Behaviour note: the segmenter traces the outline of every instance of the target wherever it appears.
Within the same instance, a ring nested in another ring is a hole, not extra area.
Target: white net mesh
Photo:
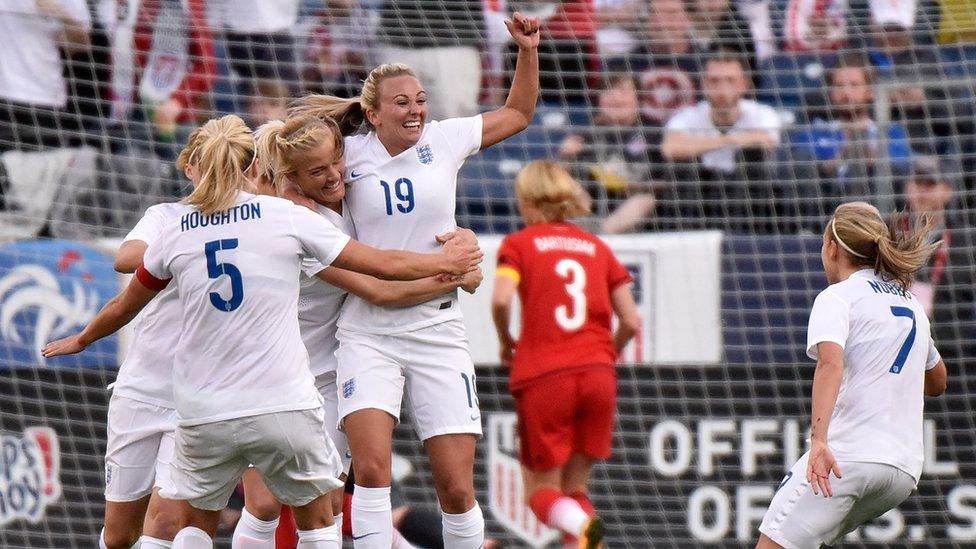
[[[976,4],[970,0],[411,0],[7,0],[0,5],[0,240],[0,497],[0,545],[7,547],[91,547],[101,526],[106,392],[119,361],[119,343],[113,338],[76,357],[46,362],[38,357],[39,343],[78,330],[119,287],[111,266],[113,245],[151,204],[178,199],[187,188],[172,162],[193,124],[220,113],[239,112],[252,126],[283,115],[289,98],[311,91],[353,96],[368,70],[380,62],[411,63],[430,94],[431,118],[471,115],[503,104],[516,56],[501,20],[516,8],[543,18],[542,99],[528,130],[469,159],[459,177],[457,221],[484,234],[503,234],[519,226],[511,180],[525,162],[543,157],[563,160],[594,196],[595,213],[585,225],[606,233],[721,230],[718,303],[722,332],[718,363],[656,361],[654,352],[620,369],[620,404],[614,458],[594,470],[594,503],[609,524],[609,548],[753,543],[762,511],[787,467],[802,449],[812,370],[803,354],[805,322],[813,298],[825,283],[818,258],[821,224],[839,202],[865,198],[886,212],[903,209],[941,214],[943,246],[921,274],[918,293],[931,293],[934,335],[951,370],[948,395],[927,402],[927,465],[918,491],[900,509],[856,534],[865,543],[964,547],[976,542],[976,431],[971,366],[976,336],[974,197],[976,165]],[[478,449],[477,483],[490,534],[515,547],[553,540],[520,507],[506,373],[487,360],[478,372],[488,435]],[[415,470],[403,483],[407,501],[428,507],[436,504],[424,456],[406,417],[395,446]],[[742,113],[706,129],[695,104],[735,92],[740,65],[745,71]],[[680,289],[655,267],[649,259],[643,313],[651,317],[660,295]]]

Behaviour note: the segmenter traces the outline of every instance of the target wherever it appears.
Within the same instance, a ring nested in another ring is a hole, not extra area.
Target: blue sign
[[[47,342],[78,333],[87,325],[107,302],[118,293],[119,286],[111,255],[82,243],[59,240],[22,241],[0,246],[0,367],[118,367],[118,345],[116,336],[106,338],[94,344],[81,354],[44,360],[40,351]]]

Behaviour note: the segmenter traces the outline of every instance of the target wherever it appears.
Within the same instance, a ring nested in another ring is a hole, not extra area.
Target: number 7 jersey
[[[822,291],[815,300],[809,320],[807,349],[808,357],[818,359],[819,343],[834,342],[843,349],[844,373],[828,432],[828,444],[838,461],[882,463],[894,466],[919,479],[923,462],[923,392],[925,371],[936,366],[941,358],[930,335],[930,324],[921,304],[911,293],[875,275],[872,269],[863,269]]]
[[[498,276],[508,276],[518,281],[518,293],[522,308],[522,326],[513,360],[510,385],[513,391],[542,376],[567,369],[591,366],[613,367],[617,358],[612,332],[612,311],[611,293],[620,286],[632,281],[630,274],[604,242],[597,237],[568,222],[535,224],[504,238],[498,253]]]

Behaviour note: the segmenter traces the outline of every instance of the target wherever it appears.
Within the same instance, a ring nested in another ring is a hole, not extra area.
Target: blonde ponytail
[[[305,115],[291,118],[285,121],[268,122],[259,129],[256,145],[260,172],[270,181],[280,195],[283,190],[289,177],[297,171],[298,162],[302,155],[330,141],[333,145],[336,159],[344,153],[344,144],[339,128],[335,122],[330,119],[323,120],[315,117]]]
[[[323,120],[328,119],[335,121],[344,137],[372,129],[366,115],[366,109],[378,110],[379,104],[380,86],[384,80],[399,76],[417,76],[410,67],[401,63],[390,63],[376,66],[365,79],[359,96],[347,99],[329,95],[311,94],[295,100],[289,108],[289,116],[312,116]]]
[[[591,199],[579,183],[559,164],[551,161],[539,160],[530,163],[523,168],[516,177],[516,191],[518,198],[538,210],[548,222],[560,221],[589,214],[591,210]]]
[[[229,208],[236,200],[239,192],[249,187],[246,172],[254,158],[254,143],[251,131],[239,116],[228,115],[218,119],[211,120],[192,132],[187,145],[181,152],[177,160],[177,166],[183,169],[192,164],[198,173],[198,180],[193,191],[184,201],[198,210],[201,214],[209,214]]]
[[[887,224],[876,207],[864,202],[851,202],[839,206],[830,222],[829,237],[837,241],[854,264],[868,266],[878,274],[906,289],[911,285],[915,273],[923,266],[940,243],[926,243],[926,238],[933,227],[931,219],[923,215],[913,227],[909,227],[903,214],[894,214]]]

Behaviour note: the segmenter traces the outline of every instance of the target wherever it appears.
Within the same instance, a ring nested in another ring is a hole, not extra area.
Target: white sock
[[[260,520],[245,509],[243,509],[232,538],[232,549],[275,549],[275,533],[279,522],[278,518],[268,521]]]
[[[577,537],[581,535],[590,518],[589,516],[574,499],[567,497],[562,497],[555,501],[552,505],[549,512],[548,522],[561,531]]]
[[[334,515],[333,519],[336,526],[339,537],[340,543],[341,544],[343,536],[343,513],[339,513]]]
[[[174,549],[213,549],[213,543],[209,535],[201,529],[194,527],[186,527],[179,531],[175,537],[172,547]]]
[[[465,513],[457,514],[449,514],[442,511],[442,526],[445,549],[480,549],[484,546],[485,526],[483,515],[479,505],[476,501],[474,506]]]
[[[298,530],[299,541],[296,549],[341,549],[341,532],[334,523],[332,526],[313,530]]]
[[[406,540],[398,530],[394,529],[393,532],[393,540],[391,549],[416,549],[416,547]]]
[[[390,549],[392,545],[392,515],[390,493],[390,487],[368,488],[355,485],[352,500],[352,536],[355,549]]]
[[[173,542],[151,537],[144,534],[140,539],[140,549],[171,549],[173,546]]]

